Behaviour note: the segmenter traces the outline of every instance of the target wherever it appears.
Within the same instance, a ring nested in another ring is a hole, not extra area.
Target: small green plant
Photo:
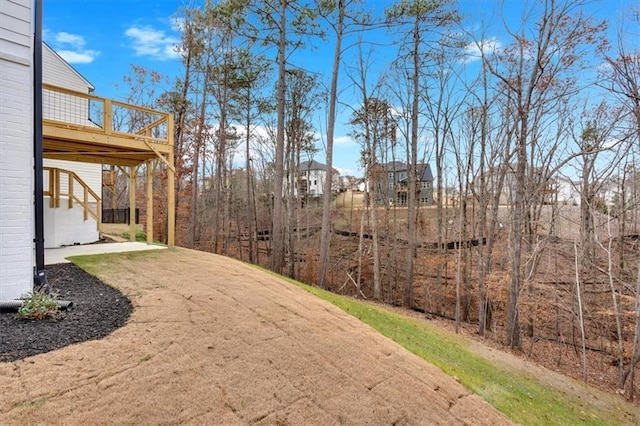
[[[146,242],[147,240],[147,236],[145,232],[141,230],[136,230],[135,233],[135,241],[140,242]],[[124,238],[129,239],[130,237],[130,233],[129,231],[125,231],[120,235]]]
[[[32,401],[26,401],[18,402],[14,404],[14,407],[19,408],[27,408],[31,409],[38,408],[41,406],[46,402],[47,402],[47,398],[42,398]]]
[[[23,305],[18,310],[18,317],[22,319],[42,320],[48,318],[54,318],[58,313],[57,295],[54,293],[47,293],[43,291],[39,291],[32,293],[27,297],[23,299]]]

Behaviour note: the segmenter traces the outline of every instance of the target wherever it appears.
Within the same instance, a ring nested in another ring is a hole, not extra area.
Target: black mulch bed
[[[57,319],[36,320],[20,320],[15,312],[0,311],[0,362],[14,361],[67,346],[71,344],[102,338],[126,323],[132,311],[132,306],[129,300],[117,290],[106,285],[73,264],[57,264],[46,267],[48,281],[58,295],[58,299],[71,301],[73,305],[68,311],[60,311]]]

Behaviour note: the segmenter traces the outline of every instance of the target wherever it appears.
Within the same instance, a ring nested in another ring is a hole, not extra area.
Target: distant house
[[[319,197],[323,195],[324,191],[324,186],[327,174],[327,166],[314,160],[309,161],[304,161],[300,163],[299,172],[300,173],[298,182],[297,193],[299,196],[314,197]],[[332,187],[332,192],[339,192],[341,187],[341,179],[338,171],[334,169],[332,179],[333,180]]]
[[[557,202],[561,205],[570,205],[575,206],[580,205],[581,201],[581,196],[579,188],[579,184],[569,179],[562,177],[560,177],[555,180],[555,188],[557,192]]]
[[[342,192],[349,190],[357,186],[358,179],[356,177],[348,175],[344,176],[340,175],[338,179],[338,189],[341,193]]]
[[[402,162],[391,162],[384,164],[380,164],[374,166],[372,175],[376,186],[376,204],[382,204],[387,203],[401,206],[406,205],[408,201],[409,181],[409,173],[407,165]],[[428,205],[433,204],[433,175],[429,164],[418,164],[416,170],[417,180],[416,197],[419,204]]]
[[[300,175],[298,187],[299,195],[305,196],[319,196],[323,194],[324,183],[326,178],[326,173],[327,169],[325,164],[320,163],[314,160],[301,162],[299,167]]]
[[[485,172],[483,178],[477,176],[472,183],[475,194],[481,194],[483,184],[485,190],[492,198],[497,196],[498,205],[513,205],[518,187],[518,180],[516,174],[516,164],[502,164]],[[532,169],[528,168],[526,178],[527,186],[524,188],[530,198],[531,202],[550,205],[556,202],[556,194],[559,189],[559,185],[565,186],[565,196],[570,197],[568,193],[570,185],[568,181],[559,180],[552,177],[546,167],[536,167]],[[562,201],[559,196],[558,201]]]

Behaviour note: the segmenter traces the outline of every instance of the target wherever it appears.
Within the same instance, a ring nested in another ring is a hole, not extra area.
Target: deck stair
[[[97,241],[100,236],[101,215],[102,211],[100,198],[74,171],[51,167],[43,167],[44,179],[43,195],[45,199],[44,209],[45,227],[45,248],[53,248],[68,245],[91,243]]]

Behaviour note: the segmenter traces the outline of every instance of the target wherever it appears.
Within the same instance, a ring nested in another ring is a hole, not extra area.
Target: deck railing
[[[43,195],[50,197],[49,202],[50,208],[60,208],[61,198],[66,197],[69,209],[73,208],[75,203],[79,204],[83,211],[85,222],[91,215],[97,222],[97,226],[100,227],[102,210],[101,203],[101,199],[77,174],[72,171],[58,168],[44,167],[43,169],[45,180]]]
[[[171,115],[151,109],[71,90],[48,84],[43,84],[43,121],[53,122],[60,126],[71,128],[78,128],[84,131],[131,138],[157,144],[167,145],[171,144],[171,138],[169,134]]]

